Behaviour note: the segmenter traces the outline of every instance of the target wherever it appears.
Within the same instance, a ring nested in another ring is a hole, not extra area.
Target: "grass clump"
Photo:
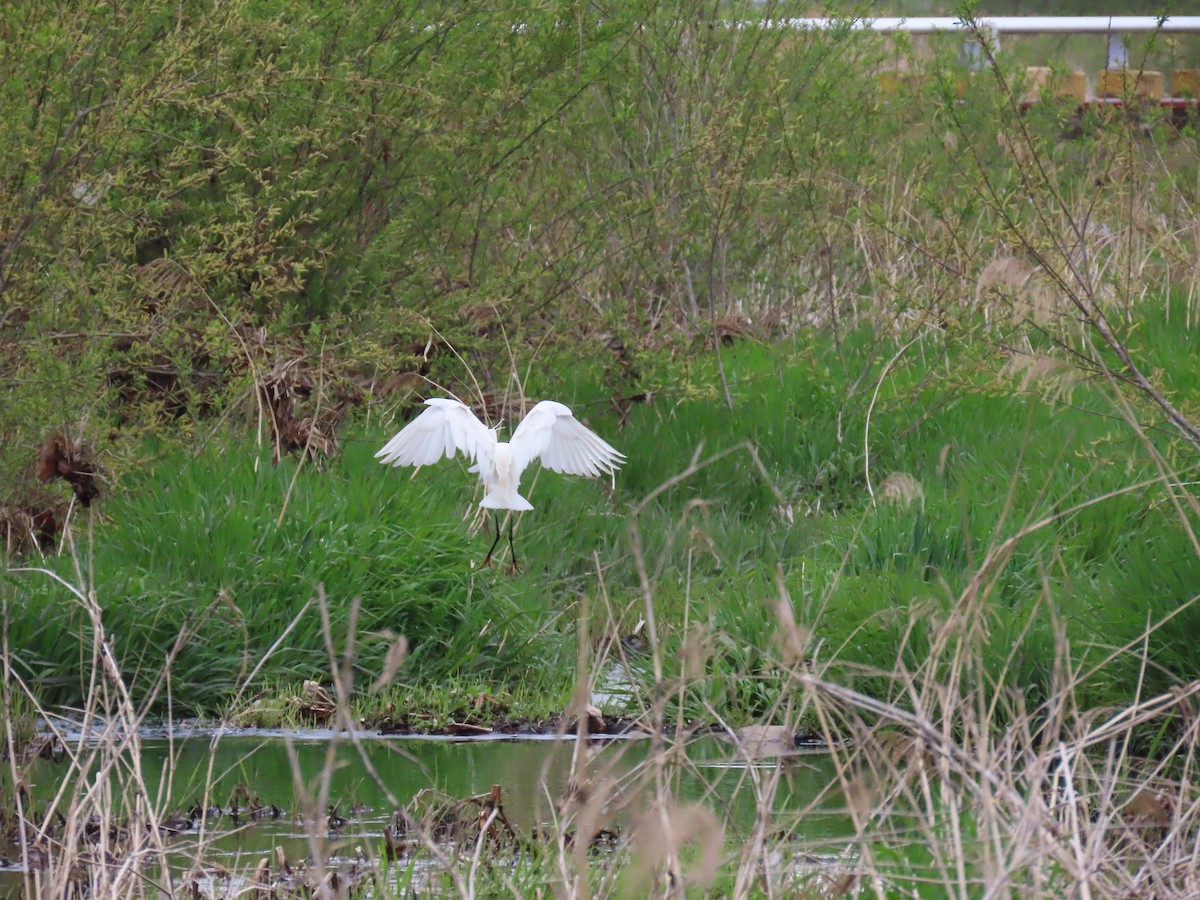
[[[1186,473],[1163,479],[1156,458],[1176,451],[1166,434],[1143,435],[1113,417],[1114,397],[1104,382],[1076,385],[1069,403],[1021,388],[995,367],[983,368],[974,354],[931,335],[888,375],[871,408],[868,444],[865,388],[852,379],[892,356],[892,349],[845,341],[842,367],[830,348],[799,345],[776,357],[754,345],[726,354],[735,409],[702,398],[633,411],[630,420],[635,442],[625,450],[651,470],[665,459],[688,459],[700,444],[716,458],[659,494],[639,511],[637,525],[658,616],[669,636],[668,668],[692,639],[701,641],[710,678],[688,709],[698,718],[723,709],[734,723],[770,714],[787,694],[779,675],[772,675],[777,624],[772,607],[780,582],[793,599],[813,661],[823,660],[869,695],[887,689],[869,673],[917,669],[928,657],[932,632],[958,616],[966,597],[986,596],[979,625],[987,635],[987,682],[997,690],[1019,690],[1032,709],[1052,696],[1060,630],[1066,630],[1072,664],[1091,674],[1076,685],[1079,702],[1090,707],[1126,703],[1137,686],[1160,691],[1200,673],[1180,642],[1173,653],[1160,644],[1151,672],[1137,672],[1138,656],[1113,651],[1137,644],[1150,622],[1189,622],[1185,583],[1197,569],[1188,520],[1181,522],[1171,501]],[[884,486],[892,473],[903,473],[913,493],[889,496]],[[628,594],[626,622],[639,616],[642,601]],[[606,572],[610,592],[622,582],[619,569]],[[744,440],[757,451],[719,454]],[[934,355],[942,375],[919,362]]]
[[[407,671],[428,682],[454,677],[504,678],[504,673],[538,664],[552,670],[559,655],[539,632],[547,611],[531,604],[515,583],[495,576],[481,578],[471,571],[477,548],[457,515],[431,515],[429,510],[463,500],[438,479],[397,479],[371,461],[366,443],[351,441],[337,467],[298,473],[297,488],[288,495],[296,463],[286,460],[276,468],[260,460],[253,447],[233,440],[219,447],[214,441],[194,457],[172,451],[145,479],[132,479],[121,496],[108,506],[87,550],[86,584],[99,600],[122,668],[142,698],[170,660],[169,694],[177,709],[214,714],[253,671],[295,683],[323,677],[355,632],[354,667],[364,685],[379,675],[394,636],[408,635]],[[19,581],[20,615],[14,616],[11,632],[21,673],[51,702],[75,703],[86,689],[88,673],[72,661],[90,657],[88,622],[79,607],[57,581],[29,571],[7,577]],[[324,624],[315,599],[319,590],[328,598],[328,622]]]
[[[1077,686],[1081,704],[1127,703],[1134,685],[1160,691],[1196,670],[1182,639],[1191,622],[1187,591],[1197,566],[1188,526],[1177,518],[1175,481],[1162,477],[1157,460],[1178,453],[1167,433],[1128,426],[1114,416],[1115,395],[1103,380],[1073,384],[1069,401],[1011,377],[1005,367],[930,330],[906,346],[863,328],[833,346],[814,337],[770,345],[746,342],[726,348],[723,363],[733,408],[723,405],[713,360],[691,362],[690,383],[710,386],[628,408],[624,421],[568,380],[527,389],[563,398],[630,457],[610,498],[608,483],[536,473],[527,487],[536,509],[516,523],[522,577],[474,570],[491,532],[469,535],[472,481],[455,461],[415,474],[381,468],[371,455],[392,429],[366,420],[344,435],[344,453],[322,467],[255,464],[254,447],[212,442],[193,457],[171,450],[147,476],[133,476],[94,527],[85,576],[100,602],[122,666],[146,697],[169,656],[172,702],[209,713],[238,692],[249,673],[296,690],[340,658],[353,627],[356,683],[365,688],[382,668],[394,637],[409,640],[401,677],[408,700],[394,711],[452,719],[456,708],[437,685],[473,683],[479,694],[545,693],[554,702],[517,705],[544,714],[569,694],[577,599],[591,596],[597,643],[645,633],[649,590],[671,672],[692,646],[711,678],[685,703],[688,718],[709,719],[714,709],[738,725],[770,717],[786,691],[776,669],[774,597],[786,589],[809,636],[806,650],[867,694],[886,689],[872,673],[919,667],[939,624],[953,619],[967,597],[987,596],[980,624],[989,636],[987,677],[996,690],[1016,688],[1034,708],[1050,695],[1059,637],[1068,639],[1073,666],[1095,672]],[[56,701],[69,703],[85,685],[89,619],[54,580],[26,571],[11,575],[27,614],[9,626],[22,674]],[[1138,643],[1148,623],[1164,620],[1149,670],[1135,674],[1133,658],[1112,651]],[[328,642],[315,598],[319,587],[328,599]],[[46,561],[71,581],[69,559]],[[70,623],[66,641],[46,623]]]

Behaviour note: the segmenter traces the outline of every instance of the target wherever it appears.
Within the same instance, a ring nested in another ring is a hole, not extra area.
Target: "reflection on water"
[[[364,845],[375,854],[385,826],[396,806],[407,804],[420,789],[431,788],[456,797],[485,793],[494,783],[502,786],[505,811],[514,824],[527,829],[545,817],[549,797],[559,798],[570,774],[572,744],[544,742],[438,741],[415,739],[366,739],[354,744],[344,739],[336,743],[242,736],[221,738],[213,755],[208,740],[193,739],[174,746],[174,765],[166,741],[146,741],[142,756],[152,794],[170,771],[172,782],[169,794],[178,808],[204,802],[204,788],[212,755],[212,783],[207,802],[228,809],[228,798],[238,784],[245,784],[264,804],[281,806],[285,814],[277,820],[263,820],[217,839],[216,849],[233,854],[282,846],[291,858],[304,858],[311,850],[305,818],[314,819],[336,853],[352,854],[355,846]],[[331,830],[328,822],[331,805],[346,824]],[[213,824],[220,831],[232,828],[227,814]],[[317,807],[324,784],[328,803]]]
[[[710,738],[692,742],[677,763],[656,770],[648,763],[653,743],[648,739],[598,742],[579,748],[573,740],[468,740],[366,737],[356,742],[326,734],[243,733],[223,736],[193,735],[183,739],[151,735],[143,738],[141,761],[150,800],[161,822],[173,816],[181,870],[195,855],[235,870],[250,869],[263,854],[281,848],[290,860],[302,860],[311,854],[331,857],[379,856],[383,829],[394,809],[428,787],[455,797],[483,794],[499,783],[507,816],[522,833],[554,820],[571,781],[575,753],[583,754],[579,771],[585,780],[606,785],[607,802],[635,809],[661,785],[680,802],[702,801],[724,820],[730,840],[738,841],[748,833],[756,813],[754,783],[780,777],[774,808],[781,829],[800,821],[806,844],[847,835],[851,829],[836,797],[824,796],[836,780],[828,757],[817,753],[791,758],[777,770],[773,760],[747,766],[728,743]],[[56,788],[63,767],[44,763],[37,768],[34,796],[41,806]],[[262,804],[281,808],[279,818],[248,819],[246,792],[235,791],[242,784]],[[203,819],[190,820],[189,810],[208,808]],[[240,815],[228,814],[235,796]]]

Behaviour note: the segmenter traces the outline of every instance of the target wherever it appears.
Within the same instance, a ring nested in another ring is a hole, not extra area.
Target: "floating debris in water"
[[[484,846],[492,850],[521,847],[526,843],[505,814],[501,798],[501,786],[497,784],[487,793],[461,798],[454,798],[432,789],[424,789],[417,793],[405,809],[396,811],[384,830],[385,848],[389,859],[397,858],[414,845],[424,839],[461,848]]]
[[[289,702],[295,706],[301,716],[312,721],[322,723],[327,722],[332,719],[337,709],[336,702],[326,689],[317,682],[308,680],[303,683],[302,696],[294,698]]]

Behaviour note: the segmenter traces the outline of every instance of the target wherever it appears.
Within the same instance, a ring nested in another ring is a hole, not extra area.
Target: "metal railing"
[[[890,33],[930,34],[970,30],[974,27],[987,34],[994,51],[998,49],[1001,34],[1103,34],[1109,36],[1109,68],[1118,68],[1127,65],[1123,34],[1146,33],[1200,33],[1200,16],[1172,16],[1162,18],[1151,16],[983,16],[969,23],[955,17],[888,17],[869,19],[792,18],[771,20],[761,23],[769,26],[800,30],[811,29],[847,28]]]

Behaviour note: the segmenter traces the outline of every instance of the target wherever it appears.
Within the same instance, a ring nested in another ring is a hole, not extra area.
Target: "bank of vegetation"
[[[517,719],[574,721],[590,686],[618,677],[638,689],[601,712],[639,719],[656,734],[765,725],[854,743],[839,761],[863,835],[883,812],[889,777],[914,808],[937,807],[917,874],[960,886],[1009,878],[1031,889],[1087,882],[1132,889],[1144,868],[1078,830],[1119,824],[1142,787],[1173,798],[1142,811],[1167,837],[1139,845],[1171,859],[1193,827],[1191,760],[1200,566],[1195,491],[1200,383],[1193,360],[1198,277],[1196,120],[1172,124],[1154,107],[1078,110],[1050,99],[1024,110],[1023,70],[1005,58],[968,73],[953,44],[912,47],[854,32],[721,28],[725,7],[516,5],[436,11],[366,3],[279,13],[269,4],[133,4],[74,11],[32,2],[2,15],[0,255],[0,524],[4,525],[5,707],[225,716],[240,722],[352,721],[490,725]],[[455,393],[494,422],[515,420],[531,399],[561,399],[630,459],[612,483],[538,475],[516,532],[523,574],[476,568],[491,539],[459,462],[411,473],[381,468],[371,456],[427,396]],[[941,829],[995,838],[969,866],[936,839]],[[1029,831],[1011,829],[1021,798],[1050,797]],[[922,778],[975,787],[956,799],[909,780],[923,758]],[[1063,817],[1062,783],[1094,800]],[[767,860],[773,835],[766,819],[751,843]],[[1070,853],[1037,844],[1074,827]],[[899,92],[879,87],[883,70],[902,72]],[[1139,53],[1188,53],[1152,38]],[[884,766],[898,740],[906,766]],[[333,706],[312,703],[313,681]]]

